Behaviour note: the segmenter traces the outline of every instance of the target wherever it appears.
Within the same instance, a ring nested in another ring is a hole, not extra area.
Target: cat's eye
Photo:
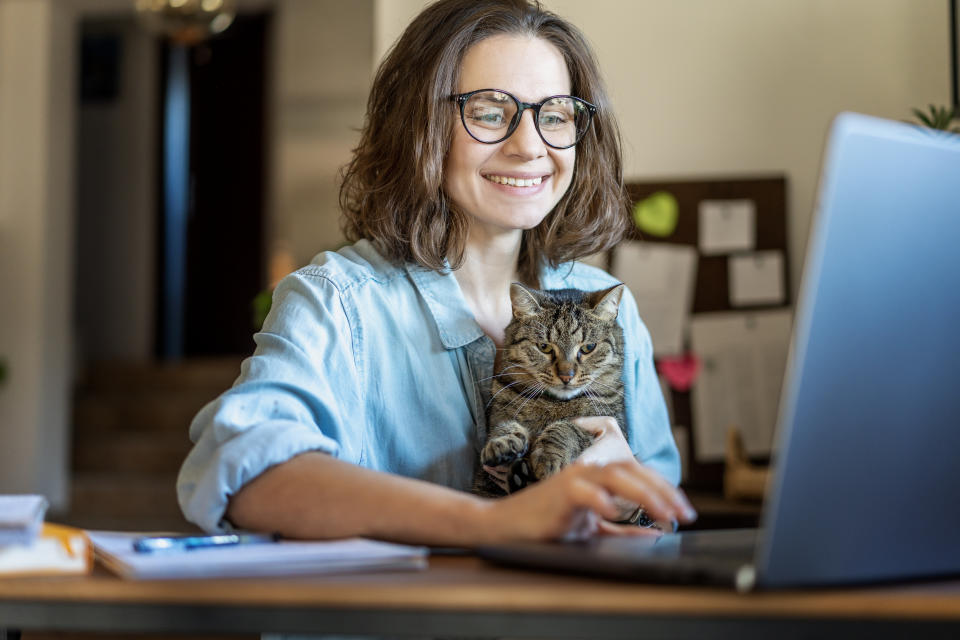
[[[592,352],[596,347],[596,343],[588,343],[581,346],[580,351],[584,354],[588,354]]]
[[[547,343],[540,343],[539,345],[538,343],[538,348],[544,353],[551,353],[552,351],[551,345]]]

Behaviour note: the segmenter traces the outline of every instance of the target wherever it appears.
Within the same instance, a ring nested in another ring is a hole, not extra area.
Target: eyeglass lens
[[[463,103],[463,123],[469,133],[481,142],[498,142],[509,136],[516,124],[518,105],[515,99],[507,93],[493,91],[484,91],[473,94]],[[541,106],[537,120],[537,127],[544,141],[554,147],[569,147],[577,142],[589,126],[591,115],[585,102],[572,96],[558,96],[548,100]]]

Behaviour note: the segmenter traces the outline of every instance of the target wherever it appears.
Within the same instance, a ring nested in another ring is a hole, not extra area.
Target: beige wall
[[[72,293],[73,183],[75,68],[71,63],[76,42],[73,18],[68,10],[48,0],[0,0],[0,355],[7,357],[10,368],[7,384],[0,391],[0,493],[35,491],[44,493],[55,506],[66,502],[66,462],[68,441],[69,391],[73,345],[70,325]]]
[[[357,144],[371,78],[373,39],[371,24],[373,12],[373,0],[282,0],[276,3],[272,36],[276,47],[273,53],[272,124],[270,222],[269,247],[272,252],[287,252],[296,266],[306,264],[318,251],[338,248],[344,241],[340,230],[337,175],[340,167],[349,161],[352,148]]]
[[[773,1],[767,0],[545,0],[545,5],[579,26],[593,43],[612,94],[625,141],[626,177],[635,179],[740,175],[776,172],[789,176],[791,274],[796,284],[807,239],[822,145],[831,118],[843,109],[897,119],[909,118],[910,107],[949,102],[949,84],[947,3],[942,0],[830,0]],[[374,44],[377,61],[425,2],[418,0],[377,0]]]

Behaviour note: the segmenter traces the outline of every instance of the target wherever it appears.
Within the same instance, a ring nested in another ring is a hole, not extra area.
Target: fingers
[[[580,466],[582,474],[611,495],[643,505],[648,514],[657,520],[675,520],[686,523],[691,522],[696,519],[696,513],[683,494],[653,470],[632,460],[615,462],[603,466],[589,465],[571,465],[570,470]],[[606,518],[615,519],[619,514],[609,515],[602,513]]]
[[[620,513],[610,492],[606,491],[601,485],[586,478],[575,478],[571,483],[569,493],[572,499],[579,505],[590,509],[604,518],[609,519],[615,519]]]
[[[597,437],[610,433],[620,433],[619,426],[615,419],[611,417],[601,416],[591,416],[589,417],[579,417],[572,419],[573,423]]]
[[[610,474],[607,479],[609,488],[614,494],[642,505],[647,513],[657,520],[677,521],[686,523],[693,522],[696,518],[696,513],[684,494],[667,481],[655,471],[638,463],[629,463],[618,462],[607,465],[604,469]]]

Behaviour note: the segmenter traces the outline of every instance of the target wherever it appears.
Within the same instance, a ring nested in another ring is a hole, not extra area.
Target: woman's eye
[[[551,346],[547,343],[541,343],[537,346],[541,351],[545,353],[549,353],[552,351]]]
[[[550,127],[558,127],[564,125],[566,122],[566,118],[562,115],[558,113],[543,113],[540,117],[539,122],[541,126]]]
[[[469,118],[476,123],[488,127],[496,127],[503,126],[505,119],[502,111],[487,111],[477,110],[469,114]]]
[[[593,351],[596,347],[596,343],[589,343],[581,346],[580,352],[584,354],[588,354]]]

